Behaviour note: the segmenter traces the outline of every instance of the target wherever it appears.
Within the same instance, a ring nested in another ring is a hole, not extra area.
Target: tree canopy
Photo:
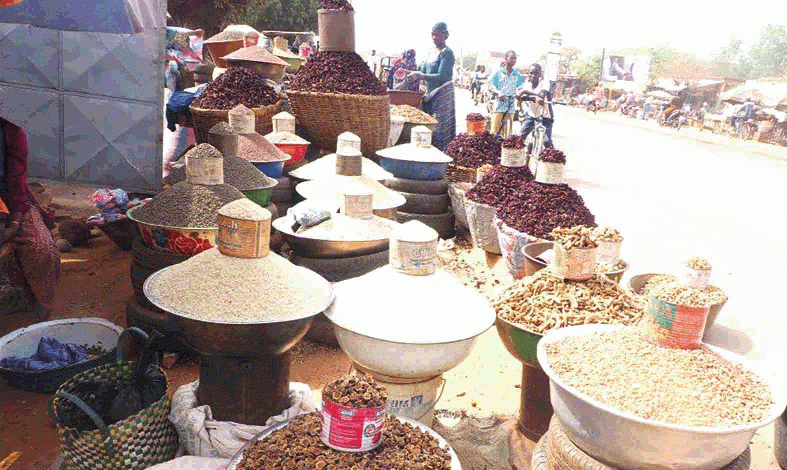
[[[200,28],[205,30],[207,38],[217,33],[230,24],[246,24],[259,31],[266,30],[299,31],[317,31],[317,10],[320,0],[168,0],[168,10],[177,25],[195,29]]]

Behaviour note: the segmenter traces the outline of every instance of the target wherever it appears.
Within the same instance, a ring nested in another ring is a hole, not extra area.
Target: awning
[[[51,29],[76,31],[132,34],[155,28],[163,28],[165,24],[165,13],[158,0],[103,0],[97,1],[75,0],[0,0],[0,23],[27,24]]]
[[[747,100],[751,100],[757,105],[763,107],[781,109],[787,108],[787,82],[779,81],[775,80],[769,81],[762,80],[758,81],[751,80],[739,86],[720,94],[721,100],[733,103],[742,103]]]

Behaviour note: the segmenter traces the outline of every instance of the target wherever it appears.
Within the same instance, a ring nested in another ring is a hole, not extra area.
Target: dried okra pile
[[[381,407],[386,405],[388,396],[388,392],[384,386],[378,383],[369,375],[362,376],[346,376],[335,380],[327,384],[323,390],[323,398],[346,407],[357,408],[368,408]]]

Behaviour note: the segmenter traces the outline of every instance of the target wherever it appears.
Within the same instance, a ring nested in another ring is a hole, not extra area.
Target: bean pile
[[[245,33],[238,31],[229,31],[225,30],[215,35],[204,41],[205,42],[233,41],[236,40],[243,40],[245,36]]]
[[[566,164],[566,158],[565,154],[561,151],[557,149],[551,148],[547,148],[542,151],[539,157],[543,162],[551,163]]]
[[[595,228],[595,217],[584,204],[582,197],[567,184],[551,185],[530,181],[522,191],[525,194],[513,194],[498,210],[497,217],[509,227],[536,237],[549,240],[551,231],[559,226],[565,228],[581,225]]]
[[[521,149],[525,147],[525,140],[519,135],[514,134],[510,136],[503,140],[502,145],[503,148],[514,149]]]
[[[662,285],[677,282],[678,278],[672,275],[665,274],[652,276],[645,284],[639,294],[647,299],[650,297],[655,289]],[[710,285],[700,291],[709,297],[708,298],[712,305],[720,304],[728,300],[728,297],[720,288]]]
[[[236,130],[226,122],[219,122],[210,129],[208,133],[223,135],[231,135],[238,134]]]
[[[223,159],[223,169],[225,185],[229,185],[240,191],[247,191],[263,189],[274,186],[276,182],[274,179],[268,177],[244,158],[235,156],[230,156]],[[171,185],[178,184],[186,180],[186,167],[183,166],[173,170],[164,180]]]
[[[439,442],[429,434],[409,424],[392,417],[388,417],[383,431],[382,442],[378,447],[368,452],[340,452],[325,446],[320,439],[321,424],[318,412],[296,416],[286,427],[275,431],[263,440],[255,441],[245,450],[243,458],[238,466],[238,470],[273,470],[288,469],[349,470],[353,469],[376,470],[451,470],[451,458],[447,449],[441,448]]]
[[[324,388],[322,394],[324,400],[330,401],[346,407],[355,408],[376,408],[385,406],[387,402],[388,393],[385,387],[377,382],[369,375],[362,376],[345,376],[328,383]]]
[[[543,334],[551,330],[568,326],[588,324],[614,324],[633,325],[641,319],[645,312],[645,306],[640,300],[621,288],[617,283],[600,274],[586,281],[576,281],[566,280],[553,274],[549,269],[542,269],[535,274],[517,281],[502,292],[491,304],[496,311],[498,317],[517,324],[532,332]]]
[[[261,207],[257,204],[247,199],[239,199],[241,200],[234,201],[222,207],[218,212],[220,215],[236,219],[256,221],[263,221],[271,219],[271,214],[268,210]]]
[[[201,96],[194,103],[195,107],[204,109],[229,110],[242,103],[249,108],[256,108],[274,104],[279,101],[278,93],[259,75],[249,69],[238,67],[231,67],[215,80],[209,83]]]
[[[182,181],[155,196],[152,200],[134,211],[134,218],[146,224],[180,228],[217,228],[217,210],[228,203],[245,197],[239,190],[228,184],[214,185],[197,185]]]
[[[483,121],[485,120],[484,116],[479,113],[469,113],[466,117],[466,121],[474,122],[478,122]]]
[[[546,346],[549,366],[567,385],[617,410],[650,420],[677,425],[725,428],[759,422],[770,414],[773,401],[770,388],[766,381],[741,365],[727,360],[705,346],[691,350],[666,348],[650,343],[634,328],[623,328],[616,331],[569,337]]]
[[[528,167],[512,168],[496,165],[466,194],[466,197],[478,203],[499,207],[508,200],[512,196],[525,194],[522,190],[527,183],[534,178]]]
[[[387,87],[375,77],[364,60],[356,52],[321,51],[312,55],[299,71],[287,89],[295,91],[378,96],[387,94]]]
[[[691,257],[686,261],[685,265],[690,268],[696,270],[711,270],[712,267],[709,261],[703,258],[699,257]]]
[[[278,58],[262,46],[251,46],[249,47],[244,47],[236,51],[229,55],[229,59],[257,62],[277,64],[281,64],[282,60]]]
[[[569,251],[574,248],[594,248],[598,246],[597,242],[593,239],[593,232],[591,228],[580,225],[568,228],[558,227],[553,229],[549,234],[551,239],[563,246],[564,250]]]
[[[290,157],[279,149],[264,137],[256,133],[239,136],[238,151],[239,156],[250,162],[270,162],[288,160]]]
[[[436,119],[430,115],[410,105],[393,105],[391,108],[391,115],[400,116],[404,118],[406,122],[416,124],[428,125],[437,123]]]
[[[623,241],[623,237],[617,229],[610,227],[597,227],[593,232],[594,239],[598,242],[605,242],[618,243]]]
[[[453,164],[469,168],[477,168],[485,164],[498,165],[500,162],[501,146],[493,134],[485,132],[476,136],[465,133],[458,134],[446,147],[445,152],[454,159]]]
[[[352,5],[346,0],[321,0],[320,3],[319,9],[344,10],[342,11],[354,11]]]
[[[627,267],[626,263],[622,260],[618,260],[615,264],[605,263],[599,263],[597,266],[597,271],[601,273],[607,273],[619,271],[623,270]]]
[[[695,288],[691,286],[675,284],[665,284],[653,289],[650,295],[658,299],[672,304],[698,308],[708,307],[714,303],[712,298],[702,290]]]
[[[196,146],[189,150],[184,157],[195,158],[224,158],[220,151],[213,146],[207,143],[203,143]]]

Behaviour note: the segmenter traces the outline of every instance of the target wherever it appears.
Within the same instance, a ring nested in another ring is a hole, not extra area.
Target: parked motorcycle
[[[680,129],[687,121],[686,115],[680,110],[675,110],[665,119],[659,120],[659,125],[666,127],[671,127],[676,129]]]

